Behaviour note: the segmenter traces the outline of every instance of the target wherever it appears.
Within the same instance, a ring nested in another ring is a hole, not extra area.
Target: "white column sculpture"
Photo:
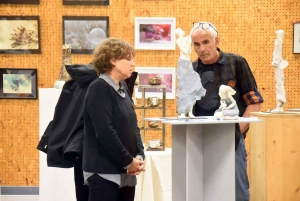
[[[176,37],[177,35],[176,43],[179,48],[180,52],[180,56],[178,62],[177,77],[178,81],[177,98],[177,112],[180,118],[184,118],[186,117],[195,118],[192,112],[193,107],[197,100],[199,100],[205,95],[206,91],[203,87],[201,81],[200,77],[198,73],[194,71],[192,64],[190,60],[191,48],[191,39],[190,35],[184,37],[185,33],[180,27],[175,30]]]
[[[276,84],[276,108],[270,111],[273,113],[276,113],[283,112],[283,105],[286,104],[286,99],[284,85],[284,75],[283,70],[288,66],[288,62],[282,58],[282,48],[284,32],[283,30],[277,30],[276,33],[277,37],[275,41],[275,46],[273,54],[272,66],[274,67],[274,71]]]

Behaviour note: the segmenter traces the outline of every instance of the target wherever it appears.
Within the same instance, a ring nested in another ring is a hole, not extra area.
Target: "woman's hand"
[[[132,162],[127,170],[127,174],[132,176],[134,175],[138,175],[142,172],[140,171],[145,171],[144,166],[144,164],[145,162],[137,158],[133,158],[133,162]]]

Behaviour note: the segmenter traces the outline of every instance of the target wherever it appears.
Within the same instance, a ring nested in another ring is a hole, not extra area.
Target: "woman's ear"
[[[114,67],[116,64],[116,60],[115,59],[111,59],[110,62]]]

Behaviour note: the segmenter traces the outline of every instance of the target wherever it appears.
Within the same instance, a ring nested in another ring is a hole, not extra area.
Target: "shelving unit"
[[[147,146],[145,150],[154,151],[164,151],[165,149],[165,125],[160,123],[159,127],[153,128],[152,128],[145,124],[146,120],[143,119],[147,116],[145,116],[145,110],[150,110],[157,109],[161,110],[161,117],[165,117],[166,115],[166,85],[138,85],[134,87],[141,89],[142,93],[142,98],[140,107],[139,105],[135,106],[135,109],[141,109],[141,124],[140,131],[143,143]],[[157,106],[150,106],[146,105],[146,89],[152,89],[150,88],[161,89],[162,89],[161,94],[162,92],[162,99],[160,99],[160,104]],[[147,131],[152,131],[161,131],[161,146],[157,148],[152,148],[148,147],[146,142],[145,141],[145,136]]]

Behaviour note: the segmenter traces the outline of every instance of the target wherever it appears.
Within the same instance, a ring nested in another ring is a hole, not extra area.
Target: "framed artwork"
[[[71,54],[92,54],[96,46],[109,36],[109,16],[63,16],[63,44],[71,44]]]
[[[0,0],[0,4],[40,4],[40,0]]]
[[[41,54],[40,27],[40,23],[39,16],[0,16],[0,54]]]
[[[63,5],[109,5],[109,0],[63,0]]]
[[[175,50],[175,36],[176,18],[171,18],[149,17],[135,17],[135,49],[146,50]]]
[[[33,69],[11,68],[0,68],[0,98],[13,99],[37,99],[37,92],[38,94],[37,85],[37,69]]]
[[[294,31],[293,38],[294,36],[293,41],[293,53],[300,53],[300,22],[298,23],[294,23]]]
[[[135,67],[135,71],[138,72],[138,78],[137,78],[139,85],[148,85],[148,81],[150,77],[153,77],[158,76],[162,77],[162,85],[166,85],[166,99],[175,99],[176,83],[176,68],[174,67]],[[163,89],[158,89],[152,88],[154,89],[148,88],[150,89],[146,89],[145,98],[152,97],[157,97],[162,98],[162,93],[158,90],[162,90]],[[141,98],[142,96],[141,90],[137,87],[135,87],[135,89],[134,94],[135,98]]]

